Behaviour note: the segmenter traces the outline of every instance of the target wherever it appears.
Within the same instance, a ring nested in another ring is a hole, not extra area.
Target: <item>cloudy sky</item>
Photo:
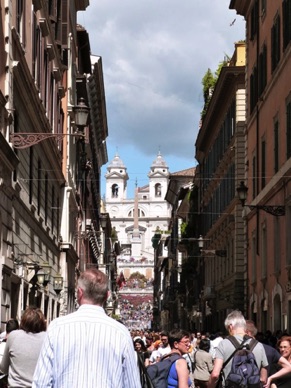
[[[139,186],[147,185],[148,181],[147,175],[153,161],[160,150],[168,165],[171,173],[192,167],[196,164],[195,155],[195,144],[203,102],[203,97],[201,80],[209,67],[213,72],[226,55],[231,56],[234,50],[234,43],[244,38],[245,25],[244,19],[228,8],[231,0],[91,0],[87,11],[78,13],[78,22],[86,28],[90,36],[91,53],[102,57],[108,121],[109,135],[107,139],[108,157],[110,162],[117,152],[127,167],[129,178],[128,196],[132,198],[136,179]],[[102,178],[102,195],[106,186]],[[102,170],[102,177],[106,171],[106,165]]]

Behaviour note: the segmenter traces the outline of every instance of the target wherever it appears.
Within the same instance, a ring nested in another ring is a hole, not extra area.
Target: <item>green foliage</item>
[[[138,285],[138,288],[144,288],[146,287],[147,279],[144,275],[137,271],[133,273],[132,273],[128,279],[127,281],[127,285],[129,286]]]
[[[204,101],[204,105],[203,109],[201,113],[201,120],[203,121],[204,118],[206,114],[215,86],[220,74],[222,67],[226,66],[231,58],[226,55],[224,60],[220,62],[215,72],[214,73],[208,68],[203,78],[202,79],[203,91]]]
[[[132,273],[129,278],[130,279],[136,279],[145,281],[147,280],[145,276],[139,272],[137,271],[133,273]]]
[[[180,227],[181,233],[182,238],[186,236],[187,223],[186,222],[182,222]]]
[[[209,68],[208,68],[202,80],[203,89],[204,101],[205,105],[208,102],[212,94],[213,89],[215,85],[216,80],[214,75]]]

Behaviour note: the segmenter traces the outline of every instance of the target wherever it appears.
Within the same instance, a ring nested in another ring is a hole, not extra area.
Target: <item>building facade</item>
[[[169,178],[169,169],[162,155],[159,153],[151,166],[148,174],[149,180],[149,184],[135,189],[135,198],[127,199],[127,182],[128,178],[127,169],[120,157],[116,154],[114,158],[107,166],[106,181],[106,210],[110,215],[112,226],[115,230],[121,247],[121,254],[119,260],[131,260],[132,264],[136,260],[141,260],[151,262],[151,268],[149,272],[143,271],[144,275],[148,278],[153,278],[153,268],[154,250],[152,246],[152,238],[156,230],[167,230],[170,213],[170,206],[164,199],[166,194]],[[124,268],[125,276],[128,277],[127,269]]]
[[[236,187],[244,177],[245,167],[245,43],[236,43],[233,57],[222,68],[216,83],[196,140],[196,157],[198,164],[195,175],[194,184],[198,189],[198,207],[197,211],[198,233],[195,237],[202,236],[203,243],[198,252],[199,256],[196,260],[196,270],[199,279],[203,278],[198,300],[195,301],[197,325],[201,323],[204,330],[212,331],[223,327],[223,322],[229,310],[236,308],[246,311],[248,301],[246,293],[247,287],[246,271],[247,265],[245,254],[244,231],[244,222],[242,216],[242,208],[236,197]]]
[[[169,330],[175,327],[182,327],[186,329],[192,329],[191,318],[188,313],[192,308],[190,299],[193,292],[193,285],[194,281],[192,268],[194,268],[193,256],[191,258],[187,251],[181,248],[181,242],[185,233],[185,229],[188,225],[190,208],[190,197],[193,187],[193,181],[195,173],[195,167],[180,171],[170,174],[168,187],[165,198],[171,207],[171,215],[168,228],[170,233],[163,233],[157,230],[154,236],[155,258],[154,301],[154,327],[161,330]]]
[[[289,237],[291,218],[290,204],[291,196],[290,168],[291,164],[291,87],[290,79],[291,63],[291,0],[262,1],[254,0],[245,1],[239,0],[232,0],[229,7],[236,10],[238,14],[243,15],[246,21],[246,119],[246,140],[245,173],[243,184],[248,188],[244,211],[246,230],[246,254],[248,265],[248,297],[249,301],[248,316],[256,321],[260,330],[291,330],[291,290],[290,286],[291,244]]]
[[[91,264],[98,266],[100,255],[100,173],[101,165],[107,162],[106,144],[105,140],[108,135],[101,59],[91,64],[89,38],[85,29],[77,24],[77,12],[86,10],[90,1],[77,1],[73,2],[36,0],[24,2],[20,1],[1,1],[0,110],[0,206],[1,319],[1,330],[10,317],[20,319],[22,311],[30,304],[35,304],[43,310],[48,322],[55,317],[76,310],[75,286],[79,271]],[[88,116],[84,123],[77,121],[84,111]]]
[[[150,308],[152,312],[153,298],[154,260],[155,254],[152,239],[156,231],[167,231],[171,212],[170,206],[165,199],[169,181],[169,169],[162,155],[158,153],[150,168],[148,175],[149,184],[142,187],[136,187],[134,198],[127,198],[127,182],[129,178],[126,167],[117,153],[113,159],[107,166],[105,203],[106,209],[110,216],[113,232],[120,246],[120,253],[117,257],[118,279],[120,287],[118,292],[120,307],[129,308],[123,301],[135,298],[141,303],[150,302]],[[131,327],[147,324],[131,320],[125,311],[121,311],[121,315]],[[132,276],[137,275],[133,280]],[[120,280],[124,278],[124,283]]]

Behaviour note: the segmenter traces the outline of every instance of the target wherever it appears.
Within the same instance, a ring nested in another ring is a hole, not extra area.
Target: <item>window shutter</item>
[[[69,26],[68,3],[68,1],[66,0],[62,0],[62,38],[61,36],[62,42],[62,46],[66,48],[68,47],[68,42]]]

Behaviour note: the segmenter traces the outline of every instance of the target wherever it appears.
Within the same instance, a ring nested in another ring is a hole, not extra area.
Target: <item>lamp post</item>
[[[82,128],[86,126],[87,125],[90,108],[85,104],[85,100],[84,98],[80,98],[78,105],[73,108],[75,123],[77,127],[81,127]]]
[[[61,274],[56,274],[58,275],[54,276],[53,281],[53,288],[56,294],[59,295],[63,288],[63,276],[62,278]]]
[[[74,116],[75,120],[75,124],[81,131],[74,133],[36,133],[18,132],[10,134],[10,141],[15,149],[25,149],[39,143],[44,140],[49,138],[53,138],[58,141],[62,141],[64,136],[71,136],[84,138],[86,136],[81,130],[87,125],[89,114],[90,109],[85,103],[84,98],[80,98],[77,106],[73,107]]]
[[[249,205],[245,203],[247,198],[248,187],[245,185],[244,181],[241,181],[239,186],[238,186],[236,190],[237,190],[238,197],[243,207],[247,206],[249,209],[253,210],[257,209],[258,210],[262,210],[274,216],[284,216],[285,214],[285,206],[283,205]]]
[[[204,241],[206,241],[201,234],[198,238],[190,237],[189,236],[188,241],[193,242],[193,241],[197,241],[198,243],[199,250],[200,249],[202,249],[204,245]]]
[[[48,262],[44,262],[38,270],[36,276],[37,274],[37,280],[39,284],[44,286],[45,287],[49,282],[50,281],[51,267]]]
[[[107,261],[107,248],[106,241],[107,233],[107,228],[109,217],[109,213],[101,213],[99,216],[99,222],[102,229],[102,250],[99,264],[103,266]]]

